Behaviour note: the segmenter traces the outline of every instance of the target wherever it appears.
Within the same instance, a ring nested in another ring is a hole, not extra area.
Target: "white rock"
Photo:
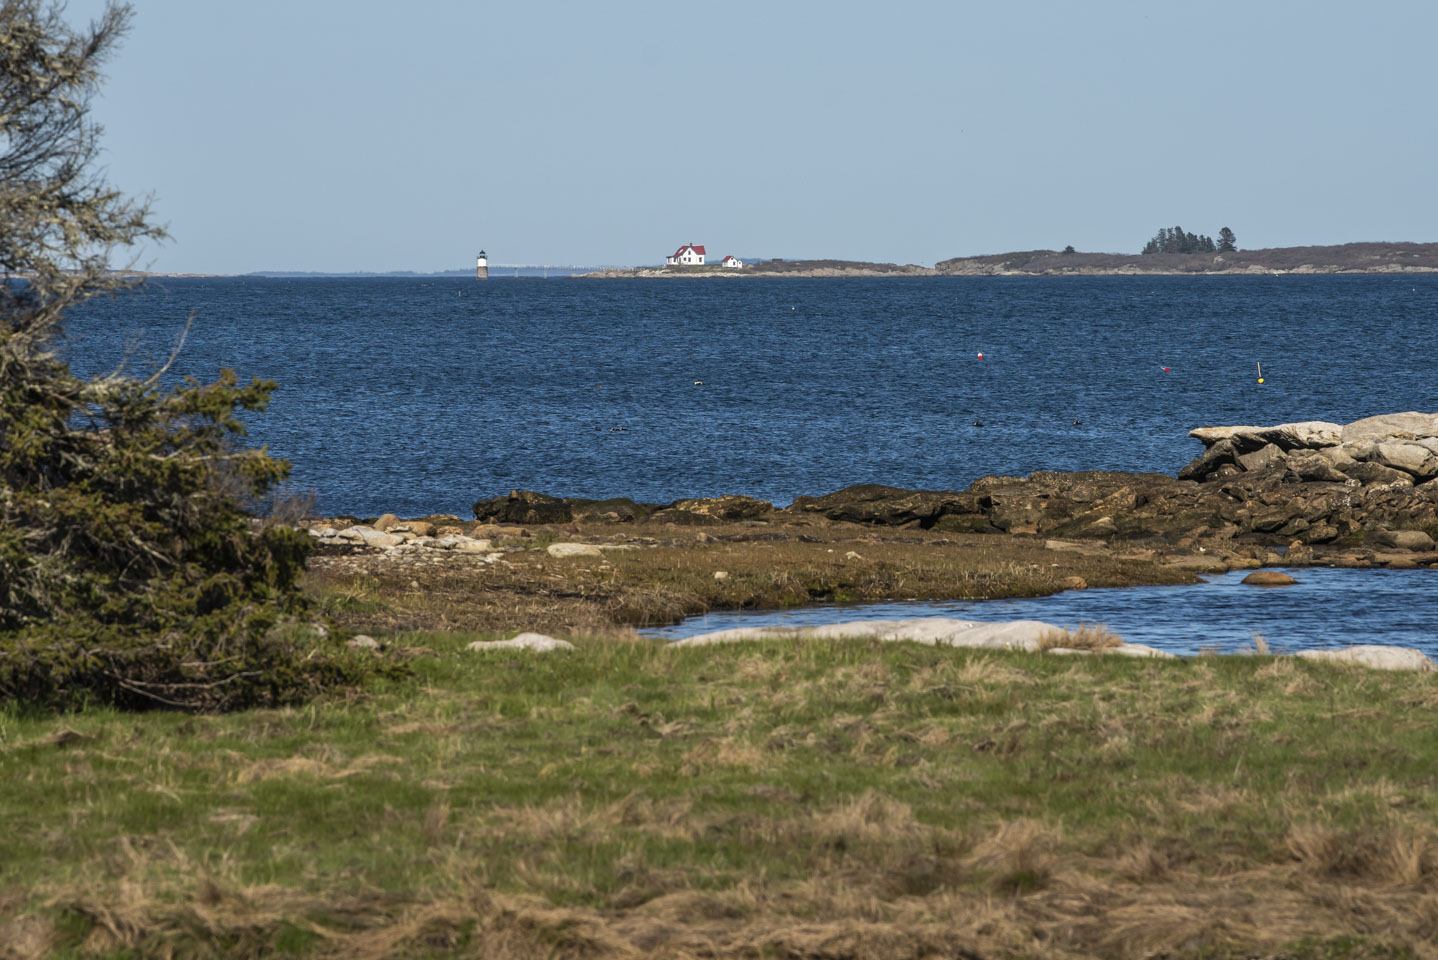
[[[503,641],[475,641],[467,645],[466,650],[474,651],[521,649],[539,652],[547,652],[557,650],[572,650],[576,648],[571,642],[532,632],[525,632]]]
[[[1438,437],[1438,413],[1425,413],[1411,411],[1364,418],[1342,427],[1342,439],[1345,443],[1362,438],[1388,437],[1406,434],[1415,437]]]
[[[1130,643],[1125,642],[1115,647],[1103,649],[1101,653],[1105,655],[1112,655],[1144,658],[1177,659],[1175,654],[1142,644]]]
[[[599,544],[599,550],[606,552],[619,552],[636,551],[642,549],[638,545],[630,544]]]
[[[547,548],[547,552],[550,556],[561,558],[583,556],[602,556],[603,552],[598,546],[591,544],[563,542],[551,544]]]
[[[1336,446],[1342,437],[1343,425],[1321,421],[1304,421],[1270,426],[1241,425],[1237,426],[1202,427],[1190,431],[1189,436],[1200,440],[1209,446],[1225,439],[1240,438],[1256,444],[1274,444],[1285,450],[1300,448],[1318,448]]]
[[[364,531],[375,532],[373,528],[356,526],[352,526],[336,532],[336,537],[342,539],[357,542],[363,542],[364,538]]]
[[[729,572],[722,570],[714,571],[713,578],[716,580],[727,580],[729,577]]]
[[[921,618],[901,621],[858,621],[803,628],[752,627],[718,631],[676,641],[670,646],[701,646],[721,643],[790,638],[838,639],[872,639],[884,642],[910,641],[923,644],[980,649],[1038,650],[1040,637],[1062,631],[1060,627],[1037,621],[987,622],[964,621],[946,618]]]
[[[347,641],[346,646],[356,649],[375,650],[379,649],[380,645],[376,639],[370,636],[361,634],[354,637]]]
[[[1341,649],[1300,651],[1294,655],[1304,659],[1355,664],[1375,669],[1390,670],[1405,670],[1428,672],[1438,668],[1434,661],[1419,651],[1409,648],[1384,645],[1360,645]]]
[[[491,550],[491,541],[486,539],[475,539],[467,538],[458,539],[453,548],[462,552],[476,553],[483,553]]]

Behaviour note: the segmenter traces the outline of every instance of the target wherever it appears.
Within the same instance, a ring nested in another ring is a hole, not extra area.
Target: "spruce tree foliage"
[[[1182,254],[1209,253],[1217,252],[1217,248],[1211,237],[1204,235],[1197,235],[1192,232],[1185,232],[1181,226],[1170,228],[1161,228],[1154,237],[1147,242],[1142,250],[1142,254],[1178,253]]]
[[[212,384],[190,379],[165,389],[160,371],[143,379],[120,372],[88,379],[75,375],[57,351],[66,310],[126,284],[107,267],[114,252],[165,236],[146,203],[128,200],[94,171],[100,129],[88,112],[101,67],[130,23],[129,6],[112,4],[85,30],[72,29],[62,17],[63,5],[39,0],[3,0],[0,4],[0,268],[8,277],[0,287],[0,702],[71,708],[89,703],[212,709],[300,700],[331,684],[358,681],[371,669],[298,619],[306,609],[297,585],[309,547],[308,538],[283,524],[259,522],[246,510],[288,473],[289,464],[233,442],[245,432],[238,412],[263,410],[275,384],[257,379],[244,384],[228,369]]]
[[[1225,226],[1219,232],[1218,252],[1236,252],[1236,236],[1232,230]]]

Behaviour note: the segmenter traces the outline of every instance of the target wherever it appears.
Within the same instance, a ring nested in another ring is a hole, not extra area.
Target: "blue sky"
[[[1203,234],[1231,225],[1245,248],[1359,240],[1438,240],[1438,124],[1433,120],[1431,43],[1438,34],[1438,4],[1427,2],[1082,3],[794,2],[725,4],[330,0],[135,0],[136,20],[97,103],[111,181],[129,193],[151,193],[174,239],[140,255],[156,271],[462,269],[481,246],[503,263],[655,263],[683,242],[705,243],[713,256],[837,257],[931,264],[951,256],[1043,247],[1136,252],[1158,227],[1176,224]],[[84,21],[101,9],[99,0],[71,0],[69,18]]]

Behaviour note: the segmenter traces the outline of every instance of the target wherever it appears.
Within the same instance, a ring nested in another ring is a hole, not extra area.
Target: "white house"
[[[681,265],[703,265],[705,261],[705,247],[701,245],[686,244],[682,246],[672,255],[666,258],[665,266]]]
[[[721,261],[721,267],[739,269],[744,266],[743,262],[737,258],[731,255],[726,255]]]

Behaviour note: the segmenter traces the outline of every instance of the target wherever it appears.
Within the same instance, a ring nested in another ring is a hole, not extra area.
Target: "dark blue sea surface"
[[[1050,469],[1128,469],[1173,473],[1201,449],[1186,433],[1198,425],[1321,419],[1341,422],[1388,411],[1438,409],[1438,276],[1286,277],[720,280],[449,279],[176,279],[84,306],[71,321],[66,353],[82,372],[109,370],[125,359],[140,374],[163,362],[189,315],[195,324],[170,374],[212,379],[222,366],[279,383],[268,413],[249,417],[251,440],[294,462],[294,485],[314,491],[321,514],[470,514],[471,502],[521,487],[559,495],[667,500],[740,492],[780,503],[866,481],[921,488],[962,488],[983,475]]]

